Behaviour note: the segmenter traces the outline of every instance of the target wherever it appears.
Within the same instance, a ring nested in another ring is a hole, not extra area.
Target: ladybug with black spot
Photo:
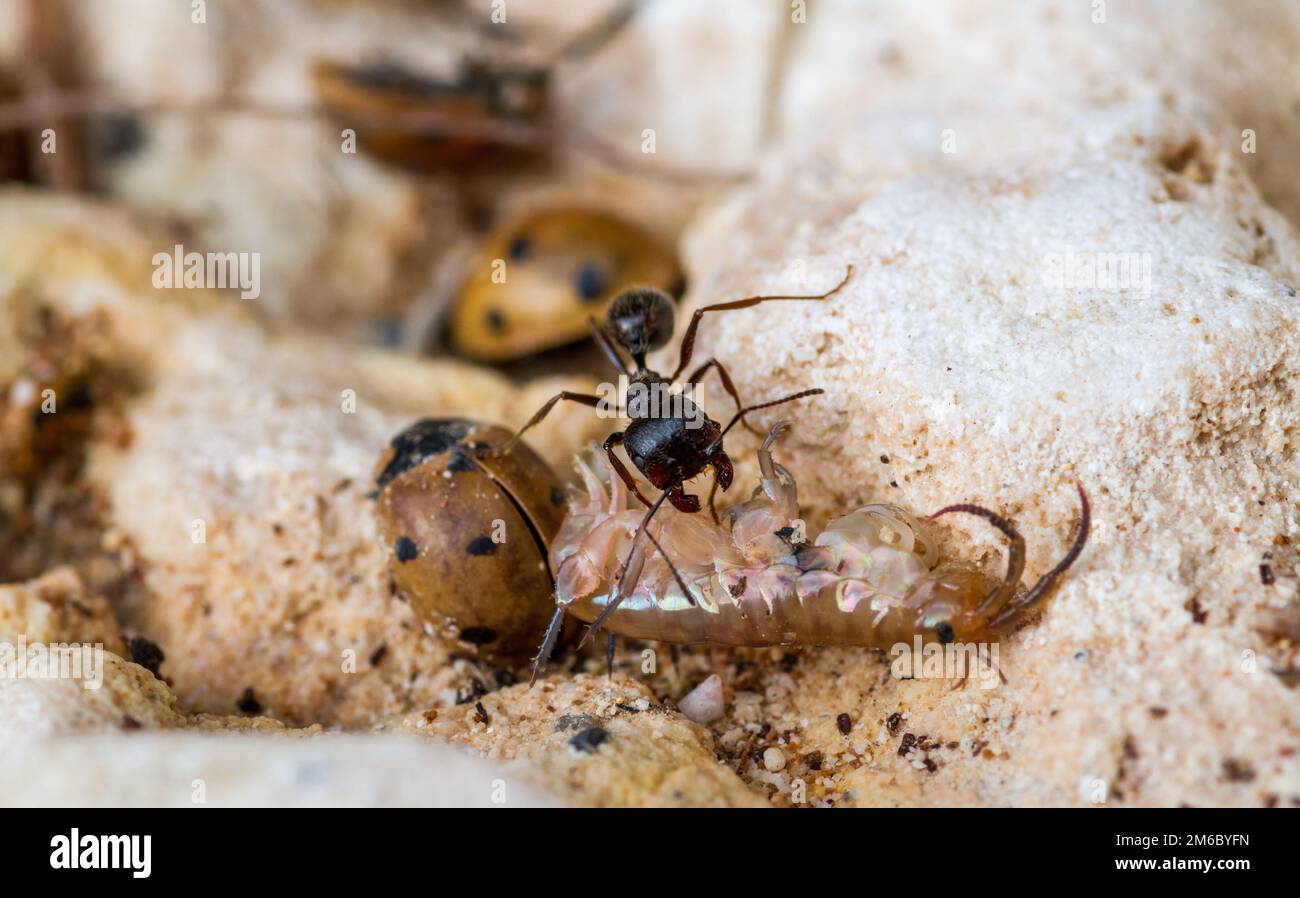
[[[536,633],[545,627],[552,610],[553,581],[548,561],[549,545],[565,514],[564,489],[548,465],[524,443],[501,455],[493,453],[511,439],[510,430],[463,419],[420,419],[393,438],[377,465],[375,499],[380,533],[388,551],[393,582],[418,614],[477,654],[495,657],[524,657],[535,648]]]

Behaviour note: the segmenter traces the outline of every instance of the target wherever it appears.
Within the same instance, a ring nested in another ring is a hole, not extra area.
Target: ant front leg
[[[667,492],[668,501],[678,510],[690,514],[698,512],[701,507],[699,500],[696,496],[685,494],[682,484],[678,483],[670,488]]]
[[[714,475],[707,503],[714,524],[721,523],[715,506],[715,497],[720,485],[724,492],[729,488],[734,476],[734,466],[728,455],[724,452],[718,452],[713,461],[713,471]]]
[[[603,445],[610,465],[623,481],[627,487],[643,505],[650,507],[653,503],[640,493],[634,478],[614,452],[614,446],[622,444],[624,437],[624,432],[615,432],[608,436]]]
[[[776,300],[824,300],[838,292],[852,277],[853,267],[849,265],[841,281],[834,287],[824,293],[815,295],[788,295],[758,296],[706,306],[695,311],[683,337],[678,364],[669,380],[674,382],[690,362],[693,352],[695,339],[702,316],[707,312],[717,312],[747,308],[764,302]]]
[[[568,391],[561,391],[546,402],[523,427],[518,430],[514,435],[500,450],[499,455],[508,454],[521,440],[524,433],[542,421],[557,403],[565,400],[580,403],[597,409],[604,400],[598,396]]]

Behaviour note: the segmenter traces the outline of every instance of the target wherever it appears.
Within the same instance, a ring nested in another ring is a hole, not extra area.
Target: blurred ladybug
[[[549,545],[565,513],[564,489],[548,465],[523,442],[502,456],[491,452],[511,439],[512,430],[463,419],[421,419],[396,436],[380,458],[376,472],[377,517],[393,581],[420,617],[478,654],[493,657],[527,657],[536,647],[536,634],[545,629],[553,611],[553,578],[549,566]]]
[[[535,50],[525,60],[516,48],[504,61],[500,49],[516,41],[498,36],[499,26],[493,25],[482,34],[495,49],[464,57],[451,75],[423,73],[388,58],[356,65],[323,60],[310,73],[316,102],[307,109],[234,98],[178,105],[158,97],[130,103],[107,95],[53,84],[39,96],[6,102],[0,89],[0,165],[12,169],[14,148],[3,142],[8,135],[51,123],[56,112],[64,130],[74,131],[71,119],[142,116],[183,112],[240,112],[299,121],[305,113],[326,115],[340,127],[355,130],[358,144],[377,159],[420,173],[462,168],[499,159],[502,154],[546,155],[557,143],[558,124],[550,109],[552,73],[560,63],[580,62],[592,56],[618,34],[649,0],[624,0],[539,62]],[[33,21],[43,26],[33,32],[43,38],[30,51],[32,68],[65,71],[70,64],[59,55],[70,51],[50,39],[61,35],[57,3],[31,1]],[[65,183],[73,176],[70,151],[61,150],[48,164]],[[590,151],[617,158],[622,154],[598,143]]]
[[[463,168],[507,154],[544,155],[556,142],[549,110],[552,71],[559,62],[574,62],[590,57],[623,29],[643,4],[643,0],[625,0],[541,63],[466,57],[453,77],[430,77],[389,60],[356,66],[333,63],[318,63],[313,73],[313,86],[323,110],[341,126],[355,129],[358,143],[378,159],[418,172]]]
[[[313,70],[313,84],[323,110],[341,126],[354,128],[359,146],[387,163],[418,172],[461,168],[489,160],[508,151],[530,156],[542,152],[548,142],[540,120],[546,98],[548,74],[544,69],[491,67],[476,61],[466,63],[458,79],[450,82],[433,80],[388,61],[354,67],[333,63],[318,63]]]
[[[588,316],[600,317],[613,297],[631,286],[649,286],[679,295],[684,281],[674,253],[646,232],[622,220],[594,211],[564,210],[534,214],[504,226],[487,239],[458,294],[450,317],[449,340],[454,351],[479,361],[504,362],[573,342],[588,334]]]

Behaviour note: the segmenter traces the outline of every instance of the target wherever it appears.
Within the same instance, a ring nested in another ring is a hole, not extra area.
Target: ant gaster
[[[588,629],[584,644],[633,590],[640,569],[630,573],[643,534],[666,559],[689,603],[693,596],[647,526],[666,498],[679,511],[693,514],[702,508],[698,498],[683,491],[685,483],[710,467],[714,476],[708,502],[710,512],[717,521],[714,499],[718,486],[727,491],[733,479],[733,466],[723,447],[724,436],[751,412],[824,392],[817,387],[745,407],[726,368],[715,358],[708,359],[682,381],[683,385],[699,383],[712,367],[726,391],[738,408],[725,428],[707,416],[685,395],[665,409],[647,398],[674,385],[691,361],[699,325],[704,313],[743,309],[771,300],[825,300],[839,291],[853,275],[851,265],[839,283],[822,294],[757,296],[697,308],[683,336],[676,368],[667,378],[646,366],[646,354],[669,343],[674,329],[674,303],[668,295],[654,288],[636,288],[621,293],[611,304],[602,327],[593,317],[588,320],[596,342],[611,363],[629,378],[629,393],[620,412],[631,420],[624,431],[609,434],[603,446],[612,468],[647,510],[635,534],[620,576],[618,592]],[[604,400],[593,394],[563,391],[550,398],[500,451],[508,452],[527,430],[540,423],[557,403],[564,400],[600,408]],[[653,502],[641,493],[632,474],[614,452],[621,443],[633,464],[661,494]],[[533,673],[544,662],[554,644],[565,609],[559,608],[552,622]],[[631,358],[631,366],[619,355],[619,347]]]

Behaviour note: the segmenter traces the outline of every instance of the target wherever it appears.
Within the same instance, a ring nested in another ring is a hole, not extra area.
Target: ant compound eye
[[[950,644],[955,641],[956,636],[955,632],[950,624],[946,622],[942,622],[936,628],[936,634],[940,642],[945,645]]]
[[[642,358],[647,352],[666,345],[672,337],[674,317],[674,305],[671,299],[659,289],[639,288],[626,291],[618,296],[610,306],[606,319],[607,331],[635,358]]]

